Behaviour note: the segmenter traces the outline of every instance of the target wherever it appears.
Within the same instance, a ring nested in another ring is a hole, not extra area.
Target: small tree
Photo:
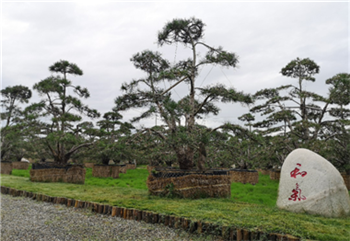
[[[276,160],[278,165],[282,164],[286,156],[293,150],[297,148],[307,148],[319,153],[327,158],[330,157],[329,147],[330,143],[324,142],[336,137],[335,133],[346,133],[346,128],[341,128],[341,123],[347,123],[348,111],[345,107],[348,95],[346,78],[339,82],[336,77],[327,80],[327,84],[332,84],[329,94],[325,97],[305,89],[303,85],[304,81],[315,81],[314,75],[318,73],[320,67],[313,61],[307,58],[303,59],[296,58],[281,70],[282,75],[297,79],[297,85],[286,85],[275,88],[259,90],[254,96],[257,101],[264,101],[262,104],[256,105],[251,109],[251,113],[259,113],[263,116],[267,116],[263,120],[254,123],[253,127],[257,128],[267,137],[271,139],[267,144],[266,148],[270,150],[271,159]],[[271,138],[269,136],[275,136]]]
[[[257,166],[257,159],[260,160],[261,155],[259,151],[264,144],[264,140],[258,131],[255,130],[253,131],[239,125],[234,125],[229,123],[219,127],[226,132],[229,136],[228,140],[223,143],[223,149],[228,153],[228,157],[230,161],[231,165],[234,164],[241,169],[250,169]],[[244,119],[248,117],[247,115],[241,117],[238,119]]]
[[[133,145],[134,154],[135,152],[141,158],[140,163],[147,164],[153,166],[161,166],[165,165],[167,166],[171,166],[176,163],[176,156],[173,150],[168,148],[170,147],[164,142],[162,138],[158,135],[154,135],[153,131],[157,131],[167,136],[167,129],[160,126],[158,126],[151,129],[145,128],[132,135],[128,142]]]
[[[100,127],[99,134],[99,139],[95,148],[97,157],[103,164],[108,165],[109,161],[112,160],[117,163],[121,161],[126,160],[130,161],[133,155],[132,150],[128,144],[128,139],[131,134],[131,130],[135,128],[130,123],[126,122],[121,122],[122,116],[117,111],[113,111],[103,114],[103,120],[96,123]]]
[[[18,161],[20,161],[24,155],[29,145],[28,139],[26,140],[29,134],[28,126],[26,126],[26,115],[18,104],[23,103],[28,103],[28,102],[32,95],[31,91],[28,87],[20,85],[6,87],[6,88],[1,90],[2,99],[1,104],[2,109],[1,116],[4,126],[1,127],[1,160],[8,160],[15,159]]]
[[[204,34],[204,24],[201,20],[194,18],[188,19],[175,19],[167,23],[164,27],[158,34],[158,43],[161,47],[165,44],[182,44],[188,48],[191,52],[191,56],[187,59],[179,61],[173,65],[163,58],[160,53],[147,50],[133,56],[131,60],[136,68],[146,72],[146,77],[141,79],[135,80],[127,84],[123,84],[122,89],[126,93],[122,96],[118,97],[115,102],[117,110],[124,110],[143,107],[147,109],[144,113],[137,117],[133,121],[159,114],[167,129],[166,133],[158,131],[154,128],[150,129],[154,135],[158,135],[176,154],[179,165],[181,169],[189,169],[194,167],[194,155],[196,151],[201,153],[203,158],[206,144],[205,135],[197,135],[202,132],[197,130],[196,120],[207,114],[218,114],[219,110],[214,104],[214,102],[251,102],[250,96],[219,84],[213,86],[199,87],[196,82],[198,75],[198,68],[205,65],[218,65],[226,67],[236,67],[238,62],[237,55],[233,53],[225,51],[220,47],[213,47],[208,45],[202,41]],[[173,99],[170,91],[181,83],[187,84],[188,92],[179,100]],[[204,48],[206,52],[203,58],[199,59],[198,56],[200,48]],[[168,81],[171,87],[167,88],[162,87],[163,81]]]
[[[283,136],[285,140],[281,143],[289,152],[296,148],[309,146],[319,137],[323,119],[328,106],[327,99],[315,93],[305,90],[303,86],[303,81],[315,81],[314,75],[319,72],[319,66],[313,61],[307,58],[303,59],[297,58],[285,66],[281,71],[282,75],[297,79],[297,85],[286,85],[275,88],[259,90],[254,96],[257,101],[265,100],[264,104],[257,105],[251,109],[251,113],[259,113],[265,117],[263,121],[256,122],[253,126],[262,130],[265,135],[278,135]],[[324,106],[316,105],[316,102],[323,102]],[[283,94],[287,91],[287,95]]]
[[[74,125],[78,124],[82,119],[82,114],[91,118],[95,118],[100,116],[97,110],[91,109],[81,102],[81,98],[88,98],[89,94],[88,90],[79,86],[74,86],[71,81],[67,79],[67,75],[83,75],[82,71],[77,65],[64,60],[62,60],[49,67],[50,71],[59,75],[49,77],[35,84],[34,88],[43,98],[41,102],[33,104],[30,108],[41,112],[40,120],[42,129],[41,134],[46,136],[42,140],[54,161],[63,164],[67,163],[73,154],[82,148],[92,145],[93,141],[87,141],[82,135],[78,135]],[[70,88],[78,97],[74,97],[68,93]]]
[[[331,140],[332,154],[330,157],[330,161],[341,170],[345,171],[350,175],[350,111],[349,107],[350,101],[350,74],[344,73],[340,73],[326,80],[326,84],[330,85],[329,91],[329,95],[330,103],[334,106],[330,109],[329,113],[333,118],[333,120],[328,120],[325,124],[326,130],[324,134],[324,140]]]

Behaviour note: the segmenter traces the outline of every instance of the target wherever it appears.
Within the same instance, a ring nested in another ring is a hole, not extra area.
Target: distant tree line
[[[340,170],[350,173],[350,73],[339,73],[325,81],[329,91],[325,97],[304,88],[306,81],[314,82],[321,68],[313,60],[296,58],[281,69],[281,75],[292,78],[291,84],[260,90],[254,94],[248,94],[220,84],[201,87],[198,83],[199,68],[206,65],[233,68],[237,66],[238,58],[236,54],[203,42],[205,24],[198,18],[175,19],[165,24],[164,28],[158,33],[158,46],[183,44],[191,57],[171,64],[160,52],[145,50],[137,53],[130,59],[134,66],[145,73],[145,77],[124,83],[121,87],[123,95],[115,97],[115,107],[104,115],[84,104],[83,100],[90,97],[88,89],[75,85],[68,78],[72,75],[83,76],[83,71],[75,64],[62,59],[48,68],[52,75],[36,83],[32,88],[42,97],[38,103],[29,103],[32,93],[30,88],[21,85],[7,87],[1,90],[2,97],[1,159],[12,161],[19,160],[23,157],[31,157],[36,159],[49,158],[64,165],[71,159],[77,162],[89,160],[106,164],[113,159],[116,163],[136,160],[140,163],[155,165],[178,165],[181,169],[229,167],[234,164],[242,169],[259,168],[269,168],[281,166],[287,155],[296,148],[307,148],[320,154],[330,161]],[[247,106],[247,113],[238,118],[244,125],[225,123],[214,128],[198,124],[198,120],[210,114],[217,115],[219,111],[218,102],[227,103],[239,102]],[[155,115],[159,116],[161,120],[160,124],[149,128],[141,127],[137,130],[132,124]],[[138,108],[144,111],[129,122],[123,122],[122,111]],[[180,84],[187,85],[188,92],[181,99],[173,98],[171,90]],[[92,121],[85,121],[87,116]]]

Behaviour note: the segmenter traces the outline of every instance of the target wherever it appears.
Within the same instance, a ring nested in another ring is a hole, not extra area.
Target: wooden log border
[[[15,197],[24,197],[39,201],[50,202],[55,204],[66,205],[67,207],[82,208],[88,209],[99,214],[110,215],[113,217],[117,217],[129,220],[142,221],[153,224],[162,224],[171,228],[178,229],[182,229],[187,232],[201,234],[219,236],[226,240],[234,240],[241,241],[245,240],[249,241],[258,240],[295,241],[301,241],[301,238],[286,234],[270,233],[270,234],[257,230],[242,229],[234,226],[231,227],[227,226],[221,226],[217,224],[198,220],[191,220],[187,218],[179,217],[172,215],[159,214],[157,213],[145,210],[139,210],[132,208],[128,208],[106,205],[98,203],[77,200],[61,197],[53,197],[38,193],[34,193],[7,187],[1,185],[1,194],[11,195]]]

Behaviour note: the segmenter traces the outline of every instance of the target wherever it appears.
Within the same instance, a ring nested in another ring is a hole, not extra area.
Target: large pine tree
[[[158,127],[149,129],[154,135],[158,135],[176,154],[180,169],[189,169],[195,166],[194,153],[198,150],[200,163],[198,167],[203,167],[206,154],[205,147],[207,143],[208,131],[204,131],[197,125],[196,120],[206,114],[218,114],[219,108],[213,103],[218,102],[251,102],[250,96],[219,84],[213,86],[201,87],[197,84],[198,71],[201,66],[208,65],[217,65],[234,68],[238,64],[237,54],[225,51],[220,47],[213,47],[203,42],[204,30],[204,24],[201,20],[194,18],[188,19],[175,19],[167,23],[158,34],[158,43],[161,47],[165,44],[183,44],[190,53],[190,58],[176,62],[171,65],[169,61],[163,58],[160,53],[147,50],[134,55],[131,60],[136,68],[146,72],[146,77],[123,84],[122,90],[126,93],[115,100],[117,111],[143,107],[146,111],[132,121],[136,121],[158,114],[166,127],[166,131],[160,131]],[[183,95],[178,101],[173,98],[170,91],[181,83],[187,85],[188,92]],[[204,48],[206,52],[202,58],[198,58],[200,48]],[[165,89],[164,81],[169,84]]]
[[[33,104],[30,108],[40,111],[40,116],[42,132],[40,133],[45,136],[42,140],[50,156],[57,162],[63,164],[67,163],[73,154],[82,148],[92,145],[92,141],[86,139],[76,131],[75,125],[79,124],[83,120],[82,116],[84,115],[91,118],[95,118],[100,116],[97,110],[91,109],[86,105],[84,105],[81,99],[85,99],[89,97],[88,89],[73,85],[71,81],[68,79],[68,75],[83,75],[83,71],[75,64],[64,60],[60,60],[49,67],[50,71],[55,74],[35,84],[33,88],[42,96],[42,100],[38,103]],[[75,92],[76,96],[69,94]]]

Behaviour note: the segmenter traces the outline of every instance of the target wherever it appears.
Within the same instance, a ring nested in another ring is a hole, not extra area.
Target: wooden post
[[[192,221],[191,219],[189,226],[189,231],[192,233],[196,231],[197,231],[198,227],[198,225],[197,221]]]
[[[182,221],[182,228],[184,231],[188,231],[189,227],[189,220],[187,218],[183,218]]]
[[[229,233],[230,233],[229,236],[229,240],[237,240],[237,230],[234,228],[232,227],[228,229],[230,230]]]
[[[124,218],[124,214],[125,210],[124,208],[120,208],[120,217],[123,218]]]
[[[252,231],[250,234],[251,241],[252,240],[259,240],[259,233],[255,231]]]
[[[174,224],[174,228],[177,229],[180,227],[182,223],[181,224],[182,219],[181,221],[182,218],[178,217],[175,217]]]
[[[277,240],[277,235],[273,233],[270,233],[268,236],[270,241],[277,241],[278,239]]]
[[[103,214],[108,214],[109,209],[109,205],[104,205],[103,210]]]
[[[98,212],[99,214],[103,214],[104,206],[105,205],[99,204],[98,208]]]
[[[163,214],[159,214],[158,217],[158,223],[160,224],[164,224],[164,215]]]
[[[247,230],[244,229],[242,233],[243,236],[243,240],[250,240],[250,232],[251,231]]]
[[[172,228],[174,227],[175,220],[175,216],[171,215],[169,217],[169,222],[168,226]]]
[[[147,213],[147,223],[153,223],[152,218],[153,220],[153,215],[149,210]]]
[[[135,209],[133,211],[133,220],[138,221],[140,221],[139,216],[139,210]]]
[[[119,208],[119,217],[122,218],[123,218],[124,212],[124,208]]]
[[[128,220],[132,220],[133,218],[133,209],[131,208],[129,209],[128,210],[128,214],[127,217],[128,215]]]
[[[241,229],[237,229],[237,234],[236,238],[237,236],[237,241],[242,241],[243,239],[243,234]]]
[[[1,187],[1,192],[2,194],[6,194],[6,188],[2,186]]]
[[[169,215],[165,215],[164,218],[164,224],[165,226],[169,226]]]
[[[93,207],[93,211],[96,213],[98,213],[99,205],[98,203],[94,203]]]
[[[198,227],[197,225],[197,233],[200,234],[202,233],[202,223],[203,222],[199,221],[197,223]]]
[[[124,208],[123,213],[123,219],[127,219],[127,208]]]
[[[230,236],[229,238],[230,232],[229,227],[225,226],[222,226],[222,230],[221,233],[222,231],[222,236],[223,240],[230,240]]]
[[[209,226],[209,234],[211,234],[215,236],[223,236],[222,228],[223,227],[216,224],[210,223]]]
[[[84,207],[88,209],[92,209],[92,203],[90,202],[85,202],[85,203]]]
[[[158,223],[159,215],[157,213],[153,213],[152,223],[154,223],[152,224]]]
[[[117,212],[117,208],[116,207],[112,207],[112,211],[111,216],[114,217],[115,217]]]

